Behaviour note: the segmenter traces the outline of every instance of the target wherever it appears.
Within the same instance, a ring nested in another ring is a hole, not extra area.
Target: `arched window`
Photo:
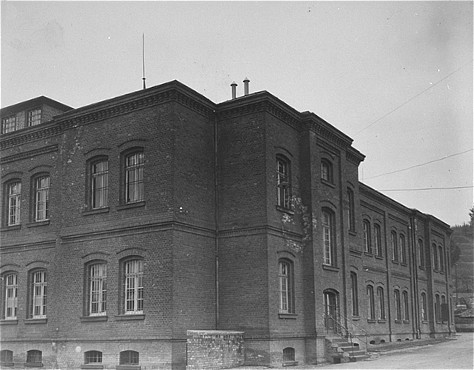
[[[407,291],[403,291],[403,300],[404,314],[403,319],[404,321],[408,321],[409,319],[409,306],[408,293]]]
[[[120,352],[120,357],[119,361],[120,365],[139,365],[139,352],[131,350],[126,350],[128,351],[124,351]]]
[[[27,356],[26,363],[29,365],[37,366],[41,367],[42,365],[42,351],[38,350],[31,350],[27,351]]]
[[[96,209],[103,208],[108,206],[108,190],[109,186],[108,181],[108,161],[107,157],[101,157],[93,159],[89,162],[90,186],[89,185],[90,193],[90,209]]]
[[[103,352],[99,351],[91,350],[93,351],[88,351],[84,353],[84,363],[87,364],[101,364],[102,362],[102,353]]]
[[[400,234],[399,237],[400,245],[401,263],[406,264],[407,262],[407,252],[406,247],[405,236],[402,234]]]
[[[426,294],[427,293],[423,292],[421,294],[421,319],[422,321],[426,321],[428,320],[427,307],[427,299]]]
[[[354,271],[350,273],[351,277],[351,285],[352,305],[352,315],[355,316],[359,316],[359,311],[358,292],[358,288],[357,275]]]
[[[397,289],[396,288],[394,292],[395,304],[395,313],[396,313],[395,317],[397,321],[401,321],[402,319],[401,308],[401,304],[400,291]]]
[[[18,292],[17,273],[7,273],[2,276],[3,284],[3,319],[8,320],[17,320],[18,298],[17,290]]]
[[[47,284],[47,275],[46,270],[40,269],[42,270],[35,270],[31,271],[29,275],[30,287],[30,297],[29,295],[30,303],[30,318],[37,319],[46,318],[46,314]]]
[[[367,287],[368,307],[368,319],[373,320],[375,320],[375,306],[374,293],[374,289],[372,285],[368,285]]]
[[[355,231],[355,211],[354,194],[353,190],[350,188],[347,189],[348,207],[348,227],[349,231]]]
[[[278,156],[276,161],[277,169],[277,204],[278,206],[289,210],[291,206],[290,202],[291,198],[291,181],[290,166],[290,162],[287,158],[282,156]]]
[[[88,290],[87,295],[88,300],[87,305],[87,311],[89,316],[102,316],[106,315],[107,295],[107,264],[101,261],[93,261],[86,266],[87,277],[88,281],[87,286]]]
[[[438,247],[439,257],[439,268],[441,272],[444,272],[444,258],[443,247],[441,245]]]
[[[433,242],[432,246],[433,260],[433,267],[435,271],[437,271],[439,270],[438,259],[437,247]]]
[[[371,228],[370,223],[368,220],[364,220],[363,223],[364,247],[364,251],[367,253],[372,253],[371,236]]]
[[[385,320],[386,318],[385,312],[384,295],[384,291],[382,287],[378,287],[377,290],[377,295],[379,306],[379,319],[381,320]]]
[[[334,213],[328,209],[323,209],[322,214],[322,223],[323,249],[323,262],[325,265],[336,266],[335,240],[334,223]]]
[[[398,262],[399,258],[399,254],[397,240],[397,235],[395,231],[392,231],[391,234],[391,239],[392,253],[392,257],[393,261]]]
[[[379,224],[375,224],[374,227],[374,231],[375,237],[374,242],[375,240],[375,248],[376,256],[379,257],[383,257],[382,239],[381,234],[381,229]]]
[[[425,266],[425,257],[423,241],[420,238],[418,241],[418,250],[420,267],[424,268]]]
[[[280,305],[279,309],[280,313],[294,313],[294,295],[293,288],[294,284],[293,277],[293,263],[286,259],[281,259],[279,262],[279,279],[280,301]]]
[[[14,226],[20,224],[21,194],[21,182],[18,180],[13,180],[8,182],[5,186],[6,193],[7,197],[5,209],[7,212],[6,217],[7,223],[6,221],[7,226]]]
[[[125,204],[140,202],[144,200],[144,168],[145,162],[143,150],[142,148],[136,148],[123,154],[124,172],[124,191],[123,200]]]
[[[288,347],[283,349],[283,362],[294,362],[295,360],[295,349],[291,347]]]
[[[440,314],[440,298],[439,294],[435,294],[435,318],[436,322],[440,322],[441,315]]]
[[[125,314],[143,314],[144,298],[144,288],[143,284],[144,268],[144,264],[142,259],[128,259],[123,262],[123,272],[124,290],[123,294],[124,298],[124,310]]]
[[[35,177],[33,181],[34,187],[34,208],[33,215],[34,221],[38,222],[43,221],[49,220],[49,201],[50,181],[50,176],[46,174]]]
[[[332,164],[329,160],[325,159],[322,159],[321,162],[321,179],[327,182],[331,183],[335,182],[333,180],[333,168]]]

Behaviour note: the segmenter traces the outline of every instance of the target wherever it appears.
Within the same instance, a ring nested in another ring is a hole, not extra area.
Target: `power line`
[[[436,162],[437,162],[456,156],[467,153],[473,151],[473,149],[470,149],[465,151],[457,153],[452,154],[438,159],[433,160],[423,163],[415,165],[405,168],[389,172],[384,173],[366,178],[366,180],[368,179],[372,179],[391,174],[402,172],[411,169],[419,167]]]
[[[473,59],[470,60],[470,61],[460,66],[460,67],[443,78],[422,91],[416,95],[410,98],[406,101],[387,113],[370,124],[359,131],[353,136],[355,136],[359,134],[380,121],[389,115],[402,107],[421,95],[432,88],[451,76],[455,73],[462,69],[465,65],[472,63]]]
[[[381,191],[389,192],[391,191],[395,192],[412,191],[419,191],[438,190],[446,190],[461,189],[474,188],[474,186],[458,186],[456,187],[437,187],[423,188],[403,189],[388,189],[378,190]]]

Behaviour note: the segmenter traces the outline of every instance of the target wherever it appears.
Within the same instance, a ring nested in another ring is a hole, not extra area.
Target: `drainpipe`
[[[215,315],[215,329],[218,329],[219,325],[219,312],[220,308],[219,303],[219,226],[218,222],[219,210],[218,183],[218,134],[217,117],[217,113],[218,112],[214,111],[214,194],[215,192],[214,201],[215,202],[214,209],[215,235],[215,298],[216,302]]]

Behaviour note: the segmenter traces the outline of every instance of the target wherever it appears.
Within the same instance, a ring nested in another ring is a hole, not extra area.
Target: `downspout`
[[[416,240],[417,224],[416,218],[413,214],[410,218],[410,231],[411,256],[412,260],[410,265],[413,270],[412,276],[413,282],[412,297],[413,307],[412,314],[415,334],[417,339],[420,339],[420,332],[419,299],[418,276],[417,246]]]
[[[220,308],[219,303],[219,225],[218,223],[219,209],[218,182],[218,137],[217,114],[215,110],[214,112],[214,177],[214,203],[215,201],[214,210],[215,234],[215,303],[215,329],[218,329],[219,325],[219,312]]]
[[[388,242],[389,237],[387,233],[388,229],[387,221],[388,223],[387,210],[384,213],[384,233],[386,264],[387,273],[386,275],[387,287],[386,292],[387,290],[387,307],[389,330],[389,341],[392,342],[392,319],[391,298],[390,300],[392,290],[391,283],[390,269],[391,253],[389,253]]]
[[[341,258],[343,286],[343,300],[344,322],[344,326],[348,329],[347,308],[347,294],[346,269],[345,242],[346,230],[344,222],[344,196],[346,187],[345,184],[345,176],[343,179],[343,160],[341,154],[339,161],[340,197],[340,208],[341,230],[342,230],[341,237],[341,251],[342,249]],[[344,157],[346,154],[344,151],[343,153]],[[336,261],[337,264],[337,258]]]

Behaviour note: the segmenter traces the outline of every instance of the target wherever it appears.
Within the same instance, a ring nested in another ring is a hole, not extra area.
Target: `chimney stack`
[[[244,86],[244,95],[248,95],[249,93],[249,82],[250,82],[248,78],[246,78],[243,80]]]
[[[232,90],[232,99],[236,99],[236,90],[237,84],[235,81],[231,84]]]

